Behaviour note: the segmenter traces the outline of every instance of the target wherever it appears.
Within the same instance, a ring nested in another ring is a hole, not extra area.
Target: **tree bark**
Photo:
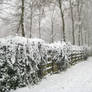
[[[40,13],[41,10],[39,9],[39,38],[41,38],[41,14]],[[40,7],[39,7],[40,8]]]
[[[52,33],[51,41],[53,44],[54,40],[53,36],[54,32],[54,23],[52,19],[51,20],[51,24],[52,22],[51,27],[51,35]]]
[[[62,25],[63,37],[63,41],[66,41],[65,32],[65,23],[64,16],[62,8],[62,0],[59,0],[59,5],[61,17],[62,21]]]
[[[72,42],[74,46],[75,44],[75,35],[74,24],[74,20],[73,9],[72,5],[71,0],[69,1],[70,3],[70,9],[71,15],[72,27],[72,36],[73,42]]]
[[[80,42],[81,38],[80,40],[81,36],[81,23],[80,25],[81,19],[81,11],[80,7],[81,9],[80,5],[80,1],[78,0],[77,3],[77,7],[78,19],[78,25],[79,29],[78,36],[78,44],[80,47],[81,44],[81,40]]]
[[[32,10],[33,12],[32,7],[31,5],[30,10],[31,10],[30,13],[31,11],[30,18],[30,39],[32,36],[32,31],[33,19],[33,14]]]
[[[82,27],[82,23],[81,25],[81,45],[83,45],[83,36]]]
[[[21,26],[22,32],[22,36],[25,37],[24,24],[24,0],[22,0],[22,5],[21,9],[22,13],[21,14]]]

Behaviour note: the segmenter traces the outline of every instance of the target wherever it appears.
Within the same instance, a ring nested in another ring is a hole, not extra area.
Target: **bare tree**
[[[77,8],[78,18],[78,22],[79,30],[78,35],[78,39],[79,47],[81,45],[81,41],[82,31],[82,19],[81,18],[82,14],[81,16],[82,12],[82,8],[83,4],[82,0],[77,0]]]
[[[52,6],[51,15],[51,43],[55,42],[54,41],[55,34],[54,33],[54,22],[55,18],[54,13],[55,15],[55,9],[56,5],[54,5]]]
[[[26,0],[21,0],[21,13],[19,22],[17,30],[17,33],[20,29],[21,27],[22,32],[22,36],[25,37],[25,36],[24,23],[24,12],[25,8],[24,4],[25,2],[24,1]]]
[[[21,12],[22,10],[21,17],[21,21],[20,19],[21,23],[22,35],[24,37],[25,37],[24,24],[24,11],[25,7],[24,4],[24,0],[20,1],[22,2]]]
[[[73,6],[71,0],[69,0],[70,6],[71,17],[72,25],[72,35],[73,43],[72,41],[73,45],[75,45],[75,34],[74,21],[74,17],[73,10]]]
[[[39,8],[39,16],[38,17],[40,18],[38,18],[39,30],[39,38],[41,38],[41,1],[38,6]]]
[[[34,4],[34,0],[33,1],[31,0],[30,3],[29,7],[30,5],[30,39],[32,36],[32,32],[33,20],[33,10]]]
[[[62,8],[63,0],[58,0],[59,7],[61,16],[62,21],[62,25],[63,37],[63,41],[66,41],[65,32],[65,23],[63,10]]]
[[[41,23],[42,17],[44,13],[44,8],[47,3],[47,2],[43,0],[39,0],[37,6],[39,12],[38,17],[38,23],[39,29],[38,27],[39,33],[39,38],[41,38]]]

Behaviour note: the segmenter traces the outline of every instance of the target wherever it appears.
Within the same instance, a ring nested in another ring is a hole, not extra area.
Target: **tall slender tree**
[[[61,17],[62,21],[62,27],[63,37],[63,41],[66,41],[65,32],[65,23],[63,10],[62,6],[63,2],[62,0],[58,0],[58,1],[60,12]]]
[[[73,10],[73,6],[71,0],[69,0],[70,6],[71,19],[72,23],[72,37],[73,43],[72,41],[73,45],[75,45],[75,34],[74,21],[74,17]]]
[[[17,34],[19,31],[21,27],[22,34],[21,32],[21,34],[24,38],[25,36],[24,23],[24,12],[25,8],[24,4],[25,2],[24,1],[26,0],[21,0],[21,12],[19,22],[17,30]]]
[[[82,17],[81,19],[82,13],[82,8],[83,4],[82,0],[77,0],[77,7],[78,19],[78,26],[79,30],[78,35],[78,43],[80,47],[81,43],[81,35],[82,31],[81,33],[82,29]]]
[[[25,37],[24,24],[24,12],[25,8],[24,3],[25,0],[21,0],[22,4],[21,11],[22,12],[21,15],[21,26],[22,32],[22,36]]]

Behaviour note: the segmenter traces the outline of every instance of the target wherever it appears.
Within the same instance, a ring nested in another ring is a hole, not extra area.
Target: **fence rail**
[[[41,75],[42,77],[48,74],[56,73],[64,69],[61,69],[63,65],[62,63],[58,63],[59,62],[51,61],[53,59],[49,58],[50,61],[47,61],[47,63],[46,64],[40,65],[41,68],[40,69],[41,69],[41,73],[42,75]],[[76,52],[74,52],[68,56],[68,62],[70,65],[76,64],[78,62],[82,60],[84,60],[87,59],[87,54],[85,52],[80,51],[76,53]],[[66,69],[68,65],[66,65]],[[65,60],[65,59],[64,59]],[[62,61],[61,61],[62,62]],[[67,62],[67,61],[66,62]],[[67,63],[66,63],[67,64]]]

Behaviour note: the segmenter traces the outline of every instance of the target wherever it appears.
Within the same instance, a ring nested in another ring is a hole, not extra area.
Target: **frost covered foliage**
[[[0,39],[0,92],[9,92],[12,88],[13,90],[19,87],[20,88],[26,86],[30,84],[32,85],[38,83],[43,77],[42,73],[43,69],[41,66],[46,64],[50,61],[53,65],[53,62],[57,64],[58,68],[60,71],[67,68],[68,62],[69,64],[69,60],[68,58],[74,50],[78,52],[79,50],[83,52],[83,51],[87,51],[81,47],[73,47],[71,44],[63,42],[61,44],[61,42],[50,44],[46,44],[43,40],[37,39],[29,39],[21,37],[15,36],[17,37],[10,37],[2,39]],[[53,72],[53,67],[52,70]]]
[[[41,41],[37,40],[35,42],[35,38],[34,40],[24,39],[26,38],[17,37],[11,38],[11,37],[8,39],[1,39],[0,42],[0,92],[9,92],[9,90],[14,89],[16,89],[18,87],[23,87],[29,84],[29,83],[34,84],[37,80],[38,82],[37,76],[35,79],[36,72],[38,69],[37,65],[39,64],[41,60],[40,51],[40,44],[41,44],[44,42],[40,40]],[[43,51],[44,53],[44,50]],[[34,80],[36,81],[33,81]]]

